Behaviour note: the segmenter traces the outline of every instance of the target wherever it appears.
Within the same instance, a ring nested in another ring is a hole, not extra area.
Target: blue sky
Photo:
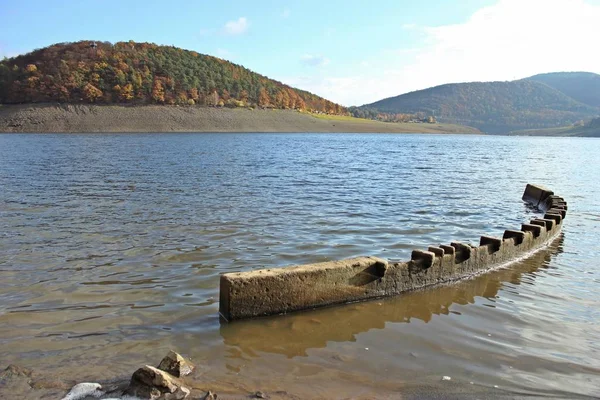
[[[227,59],[268,76],[316,93],[345,105],[358,105],[386,97],[443,83],[476,80],[508,80],[556,70],[587,70],[600,73],[600,62],[589,46],[600,31],[596,26],[600,18],[600,0],[514,0],[406,1],[394,0],[298,1],[294,2],[272,1],[152,1],[124,0],[82,1],[0,0],[0,56],[11,56],[59,42],[89,39],[105,41],[146,41],[176,46]]]

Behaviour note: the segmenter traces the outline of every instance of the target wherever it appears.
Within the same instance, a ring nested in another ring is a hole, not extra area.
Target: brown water
[[[190,357],[200,366],[193,383],[200,389],[215,389],[223,395],[262,391],[275,398],[417,398],[442,393],[446,396],[482,398],[501,396],[597,397],[600,393],[600,334],[598,244],[600,219],[599,142],[592,139],[561,139],[414,135],[294,135],[251,134],[33,135],[0,135],[0,368],[14,362],[51,376],[74,381],[96,381],[127,377],[141,364],[155,364],[171,347]],[[369,255],[407,260],[411,249],[456,240],[477,242],[480,234],[500,235],[505,228],[518,228],[532,213],[519,200],[526,182],[546,184],[569,201],[569,213],[562,236],[548,248],[526,260],[470,280],[389,299],[223,325],[218,319],[218,276],[226,272]],[[15,398],[61,398],[58,390],[27,391],[21,386]],[[9,396],[0,384],[0,397]]]

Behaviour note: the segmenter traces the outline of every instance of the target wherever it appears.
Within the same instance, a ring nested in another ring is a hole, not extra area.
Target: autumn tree
[[[119,97],[121,101],[125,101],[126,102],[131,101],[134,97],[133,84],[129,83],[125,85],[125,86],[121,88]]]
[[[188,104],[188,97],[186,92],[184,91],[180,91],[177,93],[177,97],[176,100],[177,104]]]
[[[259,91],[258,102],[259,107],[268,107],[270,104],[271,100],[265,88],[261,87]]]
[[[165,101],[165,94],[163,86],[160,80],[155,78],[152,90],[152,95],[151,95],[154,102],[159,103],[164,103]]]
[[[275,98],[275,106],[278,108],[284,108],[284,98],[283,91],[279,90],[276,95]]]
[[[209,106],[217,106],[219,103],[219,96],[216,90],[214,90],[210,95],[206,97],[206,104]]]
[[[199,96],[198,89],[196,88],[191,88],[189,92],[189,98],[195,101],[196,103],[199,99]]]
[[[99,89],[90,83],[88,83],[84,86],[83,91],[84,97],[89,101],[87,102],[93,103],[99,98],[103,97],[103,92]]]
[[[249,102],[248,101],[249,96],[248,92],[244,89],[240,92],[239,96],[239,100],[245,103]]]
[[[221,97],[225,102],[229,100],[231,96],[230,95],[229,91],[227,89],[223,89]]]

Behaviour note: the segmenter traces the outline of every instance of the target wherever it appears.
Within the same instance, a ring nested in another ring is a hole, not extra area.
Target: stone
[[[208,392],[202,400],[216,400],[218,399],[218,395],[215,393],[211,391],[208,391]]]
[[[97,383],[79,383],[72,388],[62,400],[79,400],[84,399],[89,397],[93,397],[98,398],[104,394],[103,390],[101,385]]]
[[[190,390],[184,386],[180,380],[167,372],[147,365],[134,372],[129,385],[125,392],[126,395],[138,397],[142,399],[159,400],[179,400],[184,399],[189,395]]]
[[[147,365],[135,371],[132,377],[132,381],[140,382],[149,386],[152,386],[157,388],[163,392],[173,393],[178,388],[178,384],[174,380],[173,376],[166,372]]]
[[[181,400],[185,399],[189,396],[190,392],[188,388],[181,386],[177,388],[175,392],[171,393],[165,393],[158,398],[158,400]]]
[[[0,374],[0,381],[6,381],[14,378],[18,378],[31,377],[32,371],[29,369],[19,366],[11,364]]]
[[[157,368],[179,378],[186,376],[192,373],[195,368],[194,364],[189,361],[185,360],[181,355],[171,350],[161,361]]]

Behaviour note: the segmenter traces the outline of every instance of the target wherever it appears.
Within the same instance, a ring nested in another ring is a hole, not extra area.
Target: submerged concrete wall
[[[478,247],[457,242],[430,247],[426,250],[413,250],[410,262],[392,262],[374,257],[362,257],[337,261],[247,272],[223,274],[220,281],[220,314],[228,321],[297,311],[337,304],[395,295],[404,292],[459,279],[494,268],[519,258],[536,249],[544,246],[559,233],[567,211],[567,204],[562,197],[555,196],[553,192],[540,186],[528,184],[522,199],[543,213],[543,217],[534,219],[522,225],[520,230],[506,230],[502,238],[482,236]]]

